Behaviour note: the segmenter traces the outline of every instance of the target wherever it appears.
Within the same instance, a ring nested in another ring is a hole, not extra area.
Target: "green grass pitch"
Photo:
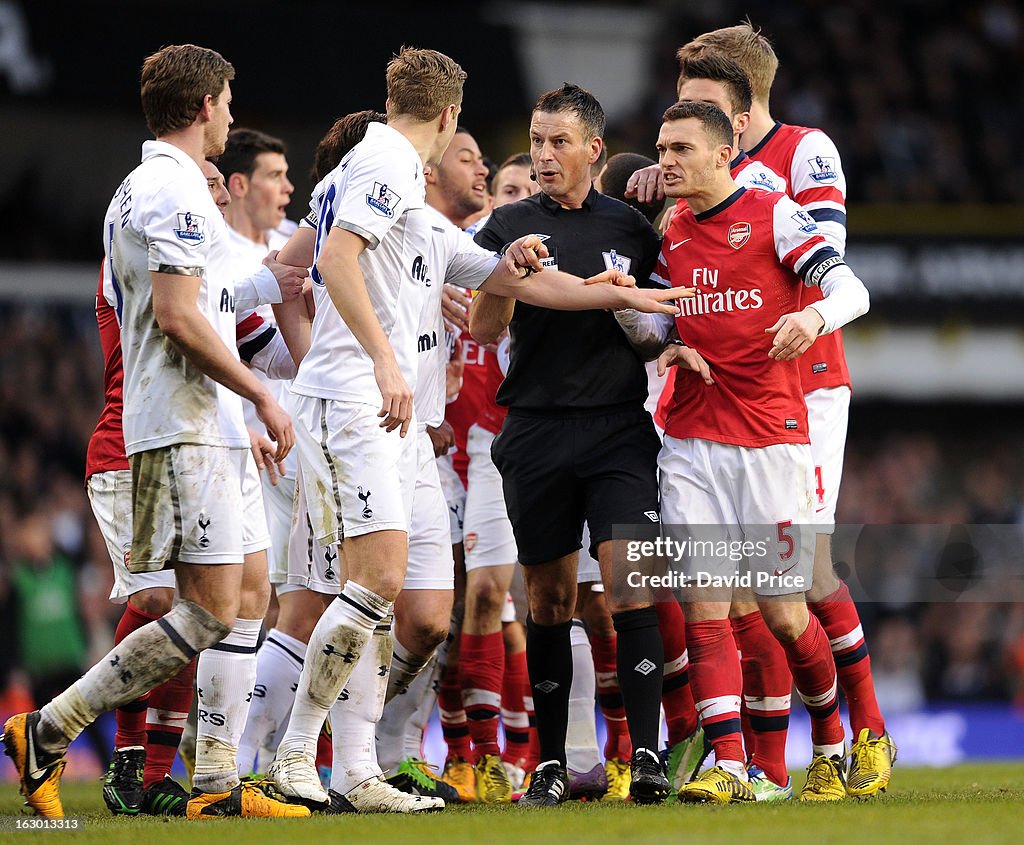
[[[532,845],[546,842],[561,845],[713,843],[783,845],[842,843],[880,844],[951,843],[1019,843],[1024,841],[1024,764],[969,764],[945,769],[896,769],[889,793],[874,801],[850,801],[834,805],[803,805],[796,801],[781,805],[716,807],[668,805],[648,808],[621,804],[568,804],[558,809],[526,811],[514,807],[454,807],[434,816],[317,816],[304,820],[223,820],[198,823],[148,818],[113,818],[102,804],[100,783],[66,783],[62,790],[66,812],[80,820],[79,831],[36,832],[12,830],[12,819],[1,819],[0,842],[24,842],[32,836],[116,845],[201,845],[275,845],[323,842],[368,845],[411,843],[418,845]],[[0,784],[0,816],[20,814],[22,803],[13,784]],[[802,774],[794,779],[796,787],[802,783]]]

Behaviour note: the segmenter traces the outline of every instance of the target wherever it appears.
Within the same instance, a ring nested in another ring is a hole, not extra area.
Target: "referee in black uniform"
[[[648,394],[645,368],[610,312],[558,312],[480,293],[474,305],[470,328],[478,342],[493,342],[507,324],[511,332],[511,357],[507,375],[496,397],[510,411],[492,447],[492,458],[502,477],[504,494],[524,571],[530,610],[527,629],[527,657],[542,761],[520,806],[554,805],[568,798],[565,746],[572,667],[570,624],[576,601],[576,571],[584,519],[589,524],[593,555],[598,559],[617,635],[617,667],[633,746],[631,795],[636,802],[653,803],[666,798],[670,788],[657,754],[664,655],[655,608],[648,603],[616,604],[611,586],[613,524],[648,524],[659,521],[657,457],[661,444],[644,403]],[[594,190],[590,168],[601,156],[606,119],[598,100],[579,86],[567,84],[540,97],[530,118],[531,158],[541,193],[495,210],[475,240],[496,251],[525,234],[539,234],[550,254],[544,263],[586,278],[614,268],[635,276],[639,285],[647,285],[660,249],[660,238],[639,211]]]

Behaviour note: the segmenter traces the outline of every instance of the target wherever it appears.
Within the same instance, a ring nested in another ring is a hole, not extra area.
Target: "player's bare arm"
[[[576,276],[548,268],[524,278],[513,274],[504,262],[499,264],[481,287],[504,296],[510,296],[532,305],[556,310],[631,309],[647,313],[676,315],[679,309],[668,301],[694,296],[694,290],[686,288],[641,289],[631,285],[609,284],[590,284]]]
[[[382,397],[382,406],[378,416],[382,417],[381,427],[390,432],[398,428],[401,436],[405,437],[412,419],[413,407],[413,394],[402,375],[393,351],[372,307],[358,259],[368,245],[363,238],[345,229],[333,227],[323,246],[317,266],[332,302],[346,324],[374,364],[374,375]]]
[[[515,299],[481,291],[474,296],[470,309],[469,329],[472,336],[478,343],[486,345],[496,343],[511,322],[514,313]]]
[[[693,289],[638,289],[631,277],[613,270],[604,272],[588,281],[563,272],[544,267],[539,259],[547,255],[546,246],[534,235],[527,235],[507,246],[503,259],[480,288],[484,295],[491,293],[514,298],[535,306],[558,310],[631,309],[649,313],[676,314],[678,309],[667,301],[693,296]],[[479,342],[494,342],[501,331],[485,341],[473,334]],[[595,282],[611,282],[603,285]]]
[[[267,389],[227,348],[209,322],[198,309],[197,302],[201,282],[200,277],[152,272],[153,312],[160,329],[198,369],[211,378],[253,403],[262,422],[266,425],[269,434],[277,443],[276,460],[283,460],[294,446],[294,433],[289,416],[278,404]]]
[[[302,296],[273,305],[275,320],[296,365],[300,364],[309,348],[314,310],[311,292],[307,290]],[[292,235],[289,240],[277,255],[277,260],[284,264],[307,268],[311,266],[314,258],[315,230],[301,226]]]

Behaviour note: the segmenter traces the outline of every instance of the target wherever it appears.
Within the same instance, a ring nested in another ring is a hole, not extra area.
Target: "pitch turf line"
[[[783,805],[724,807],[678,805],[642,808],[619,804],[570,804],[554,810],[524,811],[514,807],[459,807],[425,817],[373,816],[314,817],[307,820],[222,820],[199,823],[148,818],[113,818],[103,806],[100,783],[67,783],[62,790],[66,810],[84,820],[83,831],[46,834],[99,845],[278,845],[285,843],[393,843],[412,841],[433,845],[547,845],[670,845],[745,842],[755,835],[758,841],[791,845],[836,843],[913,845],[918,842],[984,844],[1021,842],[1021,820],[1024,815],[1024,765],[988,764],[939,769],[896,769],[893,790],[879,801],[847,802],[836,805],[802,805],[794,801]],[[0,815],[18,814],[21,802],[12,783],[0,784]],[[24,841],[25,832],[0,832],[0,843]]]

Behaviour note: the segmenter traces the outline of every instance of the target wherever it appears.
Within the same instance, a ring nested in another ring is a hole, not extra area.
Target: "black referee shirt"
[[[597,310],[577,312],[551,310],[517,302],[510,326],[511,358],[507,375],[497,394],[497,404],[523,410],[560,412],[645,402],[648,390],[645,368],[611,313]],[[518,238],[531,233],[542,236],[556,269],[586,278],[616,266],[636,278],[639,287],[654,287],[650,280],[662,242],[648,221],[636,209],[591,189],[581,209],[565,209],[542,193],[496,209],[475,238],[481,246],[497,251]]]

